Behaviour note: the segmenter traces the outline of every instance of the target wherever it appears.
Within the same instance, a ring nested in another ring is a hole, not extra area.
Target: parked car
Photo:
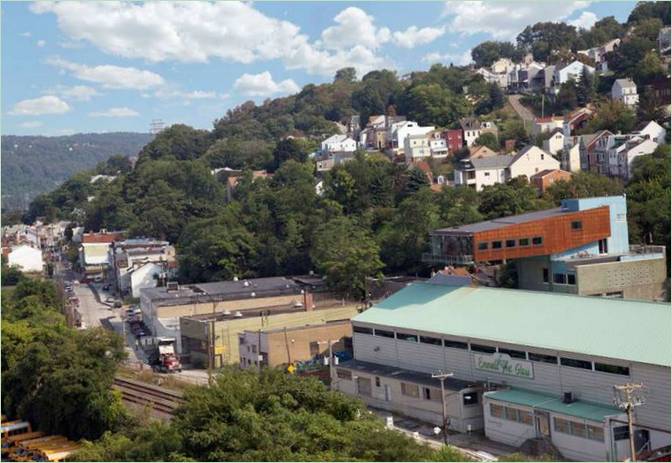
[[[110,290],[110,286],[108,283],[106,286],[105,284],[102,288],[103,291],[108,291]]]

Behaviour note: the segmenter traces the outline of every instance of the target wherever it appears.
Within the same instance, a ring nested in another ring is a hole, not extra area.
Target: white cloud
[[[424,27],[420,29],[416,26],[412,26],[404,31],[398,31],[393,34],[395,43],[400,46],[406,48],[414,48],[419,45],[427,44],[442,36],[445,32],[445,28]]]
[[[143,94],[142,97],[148,97],[152,96],[163,99],[181,99],[190,101],[193,100],[204,100],[221,98],[223,95],[213,91],[201,91],[203,90],[185,91],[165,87],[157,90],[153,95],[149,94]]]
[[[390,30],[386,28],[378,29],[374,24],[374,19],[360,8],[354,7],[348,7],[337,15],[334,19],[337,25],[326,28],[321,34],[322,42],[326,48],[334,50],[340,50],[358,45],[374,50],[383,44],[390,40]]]
[[[336,25],[326,29],[322,40],[314,43],[293,23],[269,17],[255,9],[251,3],[233,2],[86,2],[64,1],[60,2],[36,2],[31,4],[31,10],[37,14],[50,13],[56,14],[59,27],[71,40],[88,42],[107,53],[121,57],[143,59],[153,62],[171,61],[186,62],[205,62],[213,58],[248,64],[257,61],[280,59],[290,69],[302,69],[312,74],[331,75],[339,68],[353,66],[362,74],[387,63],[375,53],[378,44],[391,40],[390,31],[385,28],[369,30],[361,27],[374,21],[357,8],[347,8],[335,17]],[[343,30],[351,26],[362,34],[336,37],[335,30]]]
[[[38,48],[39,46],[40,48],[45,46],[46,45],[46,41],[44,40],[38,40],[36,44]]]
[[[451,63],[455,65],[462,66],[466,65],[472,62],[471,51],[467,50],[461,54],[455,54],[447,53],[443,54],[436,52],[429,53],[423,56],[422,61],[426,62],[430,64],[443,63]]]
[[[125,117],[134,117],[139,116],[139,113],[127,107],[116,107],[114,108],[110,108],[104,111],[97,112],[93,112],[89,113],[89,116],[96,117],[114,117],[118,118]]]
[[[456,2],[448,1],[444,8],[443,16],[449,18],[449,30],[469,35],[484,33],[496,39],[503,40],[512,40],[527,26],[542,21],[559,21],[565,19],[574,13],[587,7],[589,3],[584,1],[562,2],[555,2],[551,4],[547,2],[502,2],[466,1]]]
[[[589,29],[597,22],[598,18],[596,14],[588,11],[584,11],[578,18],[574,20],[568,21],[568,24],[572,25],[578,28]]]
[[[20,36],[29,38],[30,37],[32,36],[31,32],[25,31],[27,32],[24,32],[20,33]]]
[[[242,94],[250,96],[268,96],[279,93],[288,94],[300,91],[300,87],[291,79],[284,80],[276,83],[273,79],[270,72],[266,71],[255,75],[251,74],[244,74],[235,81],[234,85],[234,89],[240,91]]]
[[[80,101],[88,101],[94,96],[100,95],[100,93],[95,89],[91,87],[82,85],[76,85],[78,86],[66,87],[59,87],[59,92],[64,98],[69,99]]]
[[[159,75],[153,72],[130,67],[122,67],[110,65],[89,66],[71,62],[58,58],[50,58],[48,63],[67,71],[71,72],[77,79],[101,84],[104,88],[123,89],[138,89],[140,90],[159,86],[164,84],[164,79]]]
[[[20,127],[25,128],[37,128],[42,126],[44,124],[40,121],[29,121],[19,124]]]
[[[67,113],[71,108],[67,103],[56,96],[50,95],[39,97],[39,98],[23,100],[15,104],[9,114],[14,115],[34,115],[57,114]]]

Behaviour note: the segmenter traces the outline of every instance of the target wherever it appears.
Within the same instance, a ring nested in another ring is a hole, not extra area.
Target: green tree
[[[278,142],[272,154],[273,158],[271,169],[273,171],[277,170],[285,161],[292,160],[300,162],[305,162],[309,154],[306,149],[305,145],[300,141],[292,138],[288,138]]]
[[[376,275],[384,266],[379,257],[379,248],[369,232],[345,216],[333,219],[319,227],[316,231],[315,239],[310,252],[311,258],[315,266],[321,274],[325,275],[327,283],[333,288],[355,297],[363,298],[365,294],[365,278]]]
[[[619,131],[623,133],[629,133],[634,129],[636,122],[636,116],[633,110],[618,101],[609,100],[598,104],[596,115],[589,122],[587,126],[587,133],[593,133],[602,130],[609,130],[615,133]]]
[[[637,117],[640,123],[651,121],[655,121],[659,123],[664,123],[668,118],[664,107],[660,105],[654,91],[650,88],[648,88],[640,95],[637,107]]]
[[[481,146],[485,146],[491,149],[496,152],[500,150],[500,145],[496,135],[493,133],[488,132],[480,135],[474,142],[475,145]]]
[[[576,108],[578,104],[577,85],[573,80],[571,80],[562,84],[556,98],[556,104],[559,109],[565,111],[570,111]]]
[[[619,181],[605,176],[587,172],[579,172],[574,174],[570,181],[559,181],[554,183],[548,188],[544,194],[545,199],[559,206],[561,199],[578,198],[583,198],[621,195],[623,192],[623,184]]]
[[[410,118],[423,125],[427,125],[432,124],[442,126],[450,126],[454,123],[461,117],[466,116],[470,111],[469,103],[461,96],[438,84],[420,84],[410,89],[404,96],[403,107]]]
[[[537,199],[537,191],[523,178],[517,178],[511,180],[505,184],[497,184],[485,187],[482,192],[479,210],[487,219],[492,219],[519,214],[544,208],[547,204]]]
[[[356,81],[356,72],[355,68],[351,67],[347,67],[338,70],[335,75],[334,82],[338,82],[340,81],[349,83]]]

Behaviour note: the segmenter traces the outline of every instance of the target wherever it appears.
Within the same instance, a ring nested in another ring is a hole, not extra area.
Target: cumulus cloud
[[[89,113],[89,116],[96,117],[112,117],[116,118],[129,117],[135,117],[139,116],[139,113],[127,107],[113,107],[115,108],[110,108],[104,111],[97,112],[93,112]]]
[[[374,21],[360,9],[352,7],[345,9],[334,18],[335,25],[326,29],[320,42],[312,42],[294,23],[269,17],[255,9],[251,3],[233,2],[84,2],[65,1],[61,2],[34,2],[30,8],[37,14],[52,13],[56,15],[59,27],[74,43],[87,42],[112,55],[151,61],[206,62],[213,58],[248,64],[257,61],[280,59],[290,69],[302,69],[311,74],[330,75],[342,67],[353,66],[362,74],[385,64],[385,60],[376,54],[377,45],[390,41],[390,31],[385,28],[366,29]],[[347,30],[357,33],[339,35],[339,31]]]
[[[235,81],[234,85],[234,89],[239,91],[243,94],[249,96],[268,96],[280,93],[285,94],[295,93],[300,91],[300,87],[292,80],[288,79],[278,82],[274,81],[270,72],[266,71],[258,74],[244,74]]]
[[[447,53],[443,54],[438,52],[432,52],[427,54],[423,56],[422,61],[430,64],[443,63],[453,63],[454,65],[463,66],[468,64],[472,62],[471,53],[469,49],[461,54],[455,54]]]
[[[164,79],[159,75],[153,72],[130,67],[123,67],[111,65],[107,65],[89,66],[68,61],[58,58],[50,58],[47,63],[69,72],[78,79],[99,84],[106,88],[119,89],[137,89],[141,90],[162,85],[164,84]]]
[[[25,31],[27,32],[24,32],[20,33],[20,36],[28,38],[32,36],[31,32]]]
[[[222,94],[212,91],[195,90],[191,91],[185,91],[168,87],[164,87],[157,90],[153,95],[155,97],[163,99],[181,99],[190,101],[193,100],[202,100],[222,98]],[[143,96],[153,96],[148,94],[145,94]]]
[[[44,40],[38,40],[36,44],[38,48],[39,46],[40,48],[45,46],[46,45],[46,41]]]
[[[389,41],[391,36],[390,30],[386,28],[376,28],[373,17],[369,15],[361,9],[356,7],[348,7],[337,15],[334,19],[337,25],[326,28],[321,34],[322,42],[326,48],[336,50],[353,47],[359,45],[374,50],[383,44]]]
[[[40,121],[27,121],[20,124],[19,125],[20,127],[25,128],[37,128],[42,126],[44,124]]]
[[[588,11],[584,11],[578,18],[574,20],[568,21],[568,24],[572,25],[578,28],[586,29],[590,29],[597,22],[598,18],[596,14]]]
[[[67,103],[56,96],[52,95],[48,95],[39,98],[22,100],[15,104],[9,114],[14,115],[32,115],[61,114],[70,111],[70,107]]]
[[[431,27],[418,28],[417,26],[412,26],[404,31],[400,31],[394,32],[393,37],[396,44],[404,48],[415,48],[416,46],[429,43],[444,35],[445,31],[444,27],[437,28]]]
[[[527,26],[542,21],[558,21],[566,19],[574,13],[587,7],[589,3],[584,1],[564,2],[553,3],[551,8],[547,2],[497,2],[473,1],[451,2],[446,3],[442,16],[449,18],[449,28],[454,31],[469,35],[484,33],[496,39],[503,40],[511,40]]]
[[[61,97],[71,100],[80,101],[89,101],[92,97],[101,95],[96,89],[91,87],[82,85],[77,85],[75,86],[60,86],[56,87],[55,91],[59,93]]]

